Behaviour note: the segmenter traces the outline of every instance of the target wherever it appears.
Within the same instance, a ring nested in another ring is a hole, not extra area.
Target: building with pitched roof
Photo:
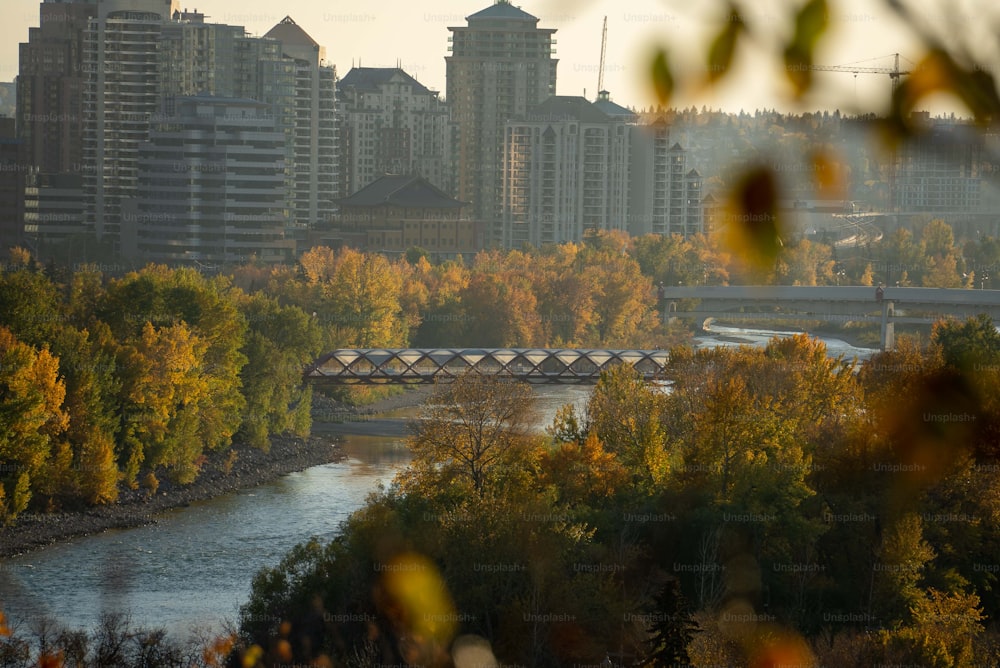
[[[338,135],[340,143],[340,176],[341,192],[354,193],[385,174],[413,174],[422,176],[446,192],[454,194],[456,189],[452,139],[453,127],[449,108],[436,91],[430,90],[400,68],[353,67],[338,83]]]
[[[482,225],[464,215],[469,203],[457,200],[429,182],[426,178],[414,175],[384,175],[350,196],[339,200],[339,212],[334,218],[333,224],[314,238],[314,243],[334,247],[346,246],[374,252],[400,254],[413,247],[422,248],[435,257],[443,259],[477,252],[481,247]]]
[[[538,28],[538,18],[502,0],[467,17],[467,26],[450,27],[450,55],[446,56],[447,99],[458,127],[457,158],[458,180],[458,198],[472,202],[474,218],[486,221],[489,227],[486,241],[487,245],[501,245],[503,240],[503,222],[501,210],[504,125],[509,120],[527,113],[528,109],[555,94],[556,88],[555,29]]]
[[[630,210],[627,227],[628,232],[635,236],[652,233],[664,235],[676,234],[687,236],[707,232],[704,206],[703,179],[698,171],[692,168],[689,154],[676,140],[672,140],[670,128],[666,122],[659,120],[653,123],[634,125],[632,135],[632,159],[630,189]]]
[[[264,36],[281,42],[283,54],[294,61],[294,97],[292,109],[283,111],[279,115],[291,117],[286,123],[286,132],[289,137],[288,170],[292,185],[291,228],[298,240],[304,243],[307,229],[321,225],[333,214],[335,201],[339,195],[337,174],[336,73],[334,66],[326,61],[325,49],[316,42],[291,18],[287,16]]]

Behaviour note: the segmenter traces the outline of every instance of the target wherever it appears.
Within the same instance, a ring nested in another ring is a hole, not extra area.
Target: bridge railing
[[[304,377],[306,381],[340,384],[418,384],[448,381],[469,372],[492,375],[502,375],[527,382],[541,384],[588,384],[598,382],[601,372],[616,364],[631,364],[645,380],[653,380],[662,376],[669,355],[668,351],[656,350],[549,349],[527,348],[471,349],[447,348],[443,349],[341,349],[330,352],[320,358],[306,370]]]

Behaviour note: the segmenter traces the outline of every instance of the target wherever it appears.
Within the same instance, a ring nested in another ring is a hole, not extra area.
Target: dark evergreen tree
[[[677,579],[669,579],[655,598],[647,629],[651,634],[648,641],[649,653],[643,664],[657,668],[677,668],[691,665],[687,648],[698,628],[691,615]]]

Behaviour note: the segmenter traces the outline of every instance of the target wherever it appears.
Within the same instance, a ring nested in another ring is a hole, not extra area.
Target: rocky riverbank
[[[124,491],[116,504],[85,509],[76,512],[26,513],[20,515],[13,526],[0,528],[0,558],[23,553],[58,542],[107,530],[129,528],[155,523],[159,514],[167,510],[272,481],[282,475],[314,466],[341,460],[344,455],[334,439],[314,436],[309,438],[274,437],[269,453],[248,446],[238,445],[223,453],[214,453],[204,464],[200,475],[191,485],[182,486],[163,481],[154,494],[142,489]],[[236,452],[235,460],[230,460],[229,452]]]
[[[21,514],[12,526],[0,528],[0,558],[10,557],[62,541],[111,529],[132,528],[154,523],[162,512],[272,481],[285,474],[344,459],[345,455],[339,446],[337,434],[349,429],[360,433],[390,431],[395,436],[405,432],[405,418],[380,417],[386,413],[418,405],[431,393],[431,387],[421,387],[387,397],[367,406],[352,406],[339,403],[318,395],[314,399],[313,413],[314,423],[313,436],[305,439],[285,436],[273,438],[269,453],[241,444],[223,452],[210,455],[194,483],[184,486],[162,481],[153,495],[146,490],[124,490],[116,504],[68,512]],[[230,452],[236,452],[235,460],[230,459]]]

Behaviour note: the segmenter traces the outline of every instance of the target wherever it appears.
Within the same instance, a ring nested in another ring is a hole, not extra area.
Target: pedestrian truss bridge
[[[305,371],[306,381],[339,384],[419,384],[449,381],[470,372],[485,375],[500,375],[535,384],[594,384],[599,379],[601,372],[617,364],[628,364],[634,367],[646,381],[661,377],[670,353],[664,350],[541,349],[537,348],[501,348],[479,349],[442,348],[430,349],[380,349],[339,349],[323,355]]]

